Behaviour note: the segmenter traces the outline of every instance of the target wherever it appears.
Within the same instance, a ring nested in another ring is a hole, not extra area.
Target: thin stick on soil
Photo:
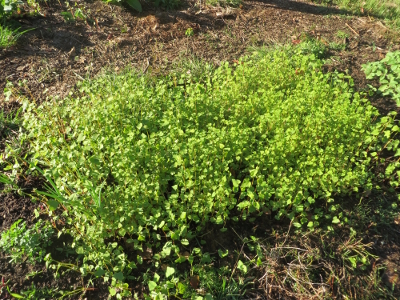
[[[354,33],[358,36],[359,36],[359,33],[358,33],[347,23],[344,24]]]

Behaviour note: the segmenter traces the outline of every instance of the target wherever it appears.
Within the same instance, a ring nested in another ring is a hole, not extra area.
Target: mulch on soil
[[[93,77],[104,68],[118,72],[129,66],[141,70],[147,70],[155,74],[165,73],[175,59],[194,56],[219,65],[221,61],[233,61],[248,52],[249,47],[289,42],[306,33],[328,43],[337,39],[336,34],[339,29],[349,34],[349,52],[337,53],[338,59],[332,67],[343,71],[347,69],[360,86],[365,86],[365,75],[359,71],[361,64],[382,58],[389,48],[394,49],[399,48],[384,38],[389,32],[380,22],[371,21],[368,17],[345,18],[340,15],[343,11],[333,8],[320,7],[308,3],[285,0],[284,1],[246,1],[241,9],[230,9],[205,7],[201,9],[190,2],[184,10],[176,11],[164,11],[159,9],[149,8],[142,13],[138,13],[124,7],[107,5],[100,1],[88,2],[76,1],[90,17],[98,25],[90,26],[81,21],[74,23],[67,23],[59,13],[68,10],[56,1],[52,1],[42,7],[44,17],[26,17],[19,20],[23,29],[34,28],[36,29],[23,35],[16,46],[0,51],[0,68],[4,76],[0,76],[0,89],[4,88],[8,80],[15,85],[20,81],[25,81],[24,93],[30,98],[38,101],[54,95],[65,96],[74,86],[76,82],[88,76]],[[188,37],[184,34],[188,28],[194,29],[194,36]]]
[[[354,78],[356,89],[362,90],[368,85],[360,66],[367,62],[382,59],[386,53],[400,48],[399,40],[382,23],[367,16],[353,17],[344,17],[348,12],[332,7],[321,7],[303,1],[275,0],[247,1],[238,9],[199,7],[198,3],[190,2],[180,10],[168,11],[147,6],[141,14],[126,7],[109,5],[99,1],[71,1],[71,8],[77,3],[95,24],[90,26],[81,21],[73,23],[66,22],[60,13],[68,10],[57,1],[50,1],[42,4],[41,9],[43,16],[25,17],[17,19],[23,29],[36,28],[23,35],[15,46],[0,51],[0,90],[4,89],[8,81],[18,87],[18,82],[25,81],[19,91],[30,99],[39,102],[54,96],[64,97],[74,90],[76,83],[84,78],[96,76],[105,69],[118,72],[130,67],[157,75],[166,74],[173,66],[173,62],[185,58],[199,58],[218,66],[224,61],[231,62],[250,52],[252,47],[282,43],[289,43],[304,34],[319,39],[327,45],[333,41],[341,42],[336,35],[339,30],[348,33],[347,51],[332,52],[331,64],[326,67],[327,71],[337,70],[346,72]],[[38,288],[48,287],[73,288],[76,281],[73,275],[68,275],[63,279],[57,281],[41,266],[11,265],[2,253],[0,259],[0,275],[12,281],[11,287],[16,291],[27,290],[34,281]],[[25,197],[13,194],[2,194],[0,198],[0,232],[20,218],[32,223],[34,209],[38,206]],[[400,240],[383,231],[374,246],[374,250],[393,270],[400,269]],[[376,97],[370,101],[383,113],[398,109],[395,103],[386,98]],[[88,292],[87,299],[103,299],[107,288],[100,286],[98,290]],[[7,112],[19,104],[6,104],[1,93],[0,104]],[[25,275],[32,271],[44,271],[41,275],[25,281]],[[189,37],[184,34],[188,28],[194,29],[194,35]]]

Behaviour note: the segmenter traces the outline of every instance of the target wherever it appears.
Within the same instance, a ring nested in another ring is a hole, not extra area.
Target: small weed
[[[51,238],[54,233],[52,227],[39,220],[32,228],[28,229],[26,227],[26,223],[21,220],[18,220],[7,230],[2,233],[0,241],[0,249],[10,256],[12,261],[16,263],[20,263],[27,260],[32,263],[42,262],[46,254],[46,247],[51,246]]]
[[[214,6],[231,7],[238,7],[242,4],[242,0],[206,0],[206,2],[210,5]]]
[[[371,85],[369,85],[372,90],[380,92],[383,95],[392,97],[392,99],[396,101],[398,107],[400,104],[400,51],[396,51],[387,53],[386,57],[380,61],[368,63],[363,65],[362,69],[365,73],[367,79],[379,78],[380,87],[377,89]]]
[[[185,31],[185,35],[188,37],[190,37],[194,35],[194,31],[192,27],[191,29],[190,27]]]
[[[33,282],[31,286],[31,287],[21,292],[23,299],[33,299],[31,300],[38,299],[56,299],[57,293],[58,292],[54,290],[49,288],[37,288]]]
[[[66,4],[66,8],[69,10],[60,13],[63,17],[66,22],[75,22],[79,20],[83,21],[85,24],[89,24],[94,25],[95,21],[91,19],[90,20],[89,14],[90,16],[90,10],[86,10],[84,4],[77,4],[76,1],[74,6],[70,6],[69,2],[67,0]]]
[[[342,51],[346,49],[346,44],[342,43],[332,42],[329,44],[329,48],[332,50],[337,51]]]
[[[349,33],[348,35],[347,33],[340,30],[336,33],[336,36],[340,39],[344,39],[349,37]]]
[[[5,25],[0,25],[0,48],[7,48],[14,45],[20,37],[24,34],[29,31],[33,30],[35,29],[28,29],[20,32],[20,28],[12,29],[9,27]]]
[[[306,40],[300,44],[300,48],[302,52],[303,55],[308,55],[313,54],[316,58],[321,59],[325,58],[327,53],[327,48],[325,44],[321,41],[313,38],[306,38]]]
[[[192,55],[186,55],[182,52],[177,59],[172,62],[172,69],[171,73],[178,78],[182,76],[188,76],[193,80],[197,82],[201,82],[206,80],[213,72],[214,68],[211,64],[206,62],[200,58]]]

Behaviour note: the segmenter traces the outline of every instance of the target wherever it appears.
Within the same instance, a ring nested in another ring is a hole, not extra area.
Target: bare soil
[[[400,48],[400,39],[380,21],[367,16],[347,17],[351,13],[332,7],[321,7],[305,1],[276,0],[254,1],[245,1],[241,7],[236,9],[218,8],[205,6],[199,7],[198,2],[189,2],[179,10],[168,11],[146,6],[141,14],[123,6],[107,5],[100,1],[71,1],[70,6],[79,5],[90,20],[87,25],[83,20],[67,23],[59,13],[69,10],[57,0],[41,3],[41,16],[23,16],[17,19],[23,29],[36,28],[23,35],[15,46],[0,51],[0,90],[4,89],[7,82],[11,82],[23,94],[29,99],[40,102],[54,96],[63,97],[74,91],[77,82],[88,77],[92,78],[106,70],[118,72],[130,67],[156,75],[165,74],[174,67],[174,63],[185,58],[199,58],[218,66],[224,61],[231,62],[252,51],[252,47],[294,42],[305,34],[320,40],[328,46],[331,42],[346,43],[346,51],[330,51],[331,63],[325,67],[327,71],[337,70],[346,72],[354,78],[356,90],[364,90],[368,85],[360,66],[367,62],[382,59],[386,53]],[[400,219],[387,221],[390,226],[365,228],[365,242],[373,242],[373,251],[388,268],[382,275],[389,285],[394,285],[396,290],[400,291],[400,280],[397,272],[400,268]],[[69,274],[56,281],[43,266],[13,265],[8,262],[8,258],[0,254],[0,275],[11,282],[10,287],[15,291],[27,290],[34,282],[38,288],[50,288],[71,289],[82,284],[77,274]],[[33,220],[33,210],[39,207],[28,198],[9,193],[0,195],[0,233],[18,219],[26,220],[29,225]],[[216,229],[210,236],[206,247],[211,253],[221,245],[235,249],[240,248],[240,235],[245,236],[260,230],[271,230],[264,226],[254,227],[234,225],[239,235],[231,232],[219,237]],[[395,103],[386,98],[375,97],[370,100],[382,113],[398,109]],[[106,299],[107,288],[96,282],[96,289],[86,292],[86,299]],[[7,113],[15,111],[20,103],[3,101],[4,96],[0,94],[0,104]],[[35,179],[27,178],[20,185],[26,190],[35,187]],[[40,275],[26,280],[24,276],[33,271],[43,271]],[[347,33],[349,37],[344,41],[337,36],[338,30]],[[194,29],[194,35],[189,37],[185,33],[188,28]],[[282,224],[282,231],[286,231],[288,225]],[[0,298],[8,297],[4,291]],[[23,83],[20,88],[17,83]]]

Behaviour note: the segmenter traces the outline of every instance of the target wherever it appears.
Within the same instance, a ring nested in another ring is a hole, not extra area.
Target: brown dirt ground
[[[281,43],[289,43],[300,38],[304,34],[317,38],[328,45],[331,41],[340,42],[336,34],[339,30],[349,34],[346,51],[337,52],[331,51],[331,63],[325,68],[347,72],[355,79],[356,89],[364,89],[367,83],[360,66],[364,63],[381,59],[388,51],[400,49],[398,37],[380,22],[367,16],[345,17],[348,12],[332,7],[320,7],[304,1],[277,0],[245,1],[240,9],[200,7],[194,2],[190,2],[180,10],[167,11],[146,6],[143,13],[138,13],[124,7],[107,5],[100,1],[70,1],[71,7],[77,4],[90,19],[95,21],[93,25],[88,25],[82,20],[72,23],[67,23],[59,13],[68,9],[57,1],[49,1],[42,4],[41,10],[42,16],[22,16],[18,20],[23,29],[36,28],[20,37],[17,45],[0,51],[0,90],[4,88],[8,80],[16,86],[22,81],[26,82],[18,91],[34,101],[44,101],[46,97],[58,95],[62,97],[73,91],[76,83],[86,77],[92,77],[107,69],[119,72],[128,66],[157,75],[164,74],[173,67],[173,63],[184,58],[200,58],[217,66],[223,61],[232,61],[251,51],[251,47]],[[367,234],[366,240],[374,242],[374,251],[388,266],[388,271],[384,276],[396,283],[396,288],[400,286],[396,269],[400,270],[400,227],[395,223],[391,230],[381,229]],[[43,267],[12,266],[2,254],[0,258],[0,275],[12,280],[12,289],[18,291],[26,289],[34,282],[41,288],[57,286],[55,282]],[[36,205],[26,198],[13,194],[0,194],[0,232],[20,218],[31,223]],[[370,101],[382,112],[398,109],[389,99],[376,97]],[[87,292],[86,299],[104,299],[105,286],[99,285],[97,290]],[[58,282],[60,288],[70,289],[77,281],[72,274]],[[42,275],[25,281],[24,276],[32,270],[43,271]],[[13,111],[18,105],[3,102],[0,94],[0,105],[7,111]],[[214,243],[225,244],[227,239],[212,238],[208,247],[213,251]],[[188,38],[184,32],[189,28],[194,28],[194,36]],[[232,232],[229,237],[236,243],[240,242]]]
[[[232,61],[248,52],[249,47],[289,42],[304,33],[319,38],[324,42],[338,41],[336,34],[339,29],[349,34],[348,51],[334,53],[336,58],[331,68],[349,71],[359,86],[365,86],[365,76],[360,70],[361,64],[381,58],[390,49],[399,49],[399,44],[386,39],[390,32],[381,22],[371,21],[369,17],[346,18],[338,14],[346,12],[333,8],[326,8],[303,2],[271,0],[273,1],[246,1],[241,9],[203,8],[190,4],[182,11],[165,11],[150,8],[141,13],[137,13],[123,7],[107,5],[100,1],[71,2],[71,7],[76,3],[83,7],[92,20],[96,20],[97,26],[90,26],[81,21],[67,24],[59,12],[68,10],[56,1],[48,1],[48,7],[43,5],[42,12],[46,17],[26,17],[19,19],[22,29],[37,28],[21,36],[18,45],[0,52],[0,68],[3,74],[0,78],[0,89],[4,88],[8,80],[16,85],[19,81],[26,81],[24,92],[32,99],[41,100],[50,95],[66,96],[76,82],[88,76],[92,77],[105,68],[118,71],[130,66],[142,70],[146,70],[156,74],[163,73],[170,68],[172,62],[183,57],[198,57],[218,65],[223,61]],[[187,28],[193,28],[195,35],[189,38],[184,35]]]

